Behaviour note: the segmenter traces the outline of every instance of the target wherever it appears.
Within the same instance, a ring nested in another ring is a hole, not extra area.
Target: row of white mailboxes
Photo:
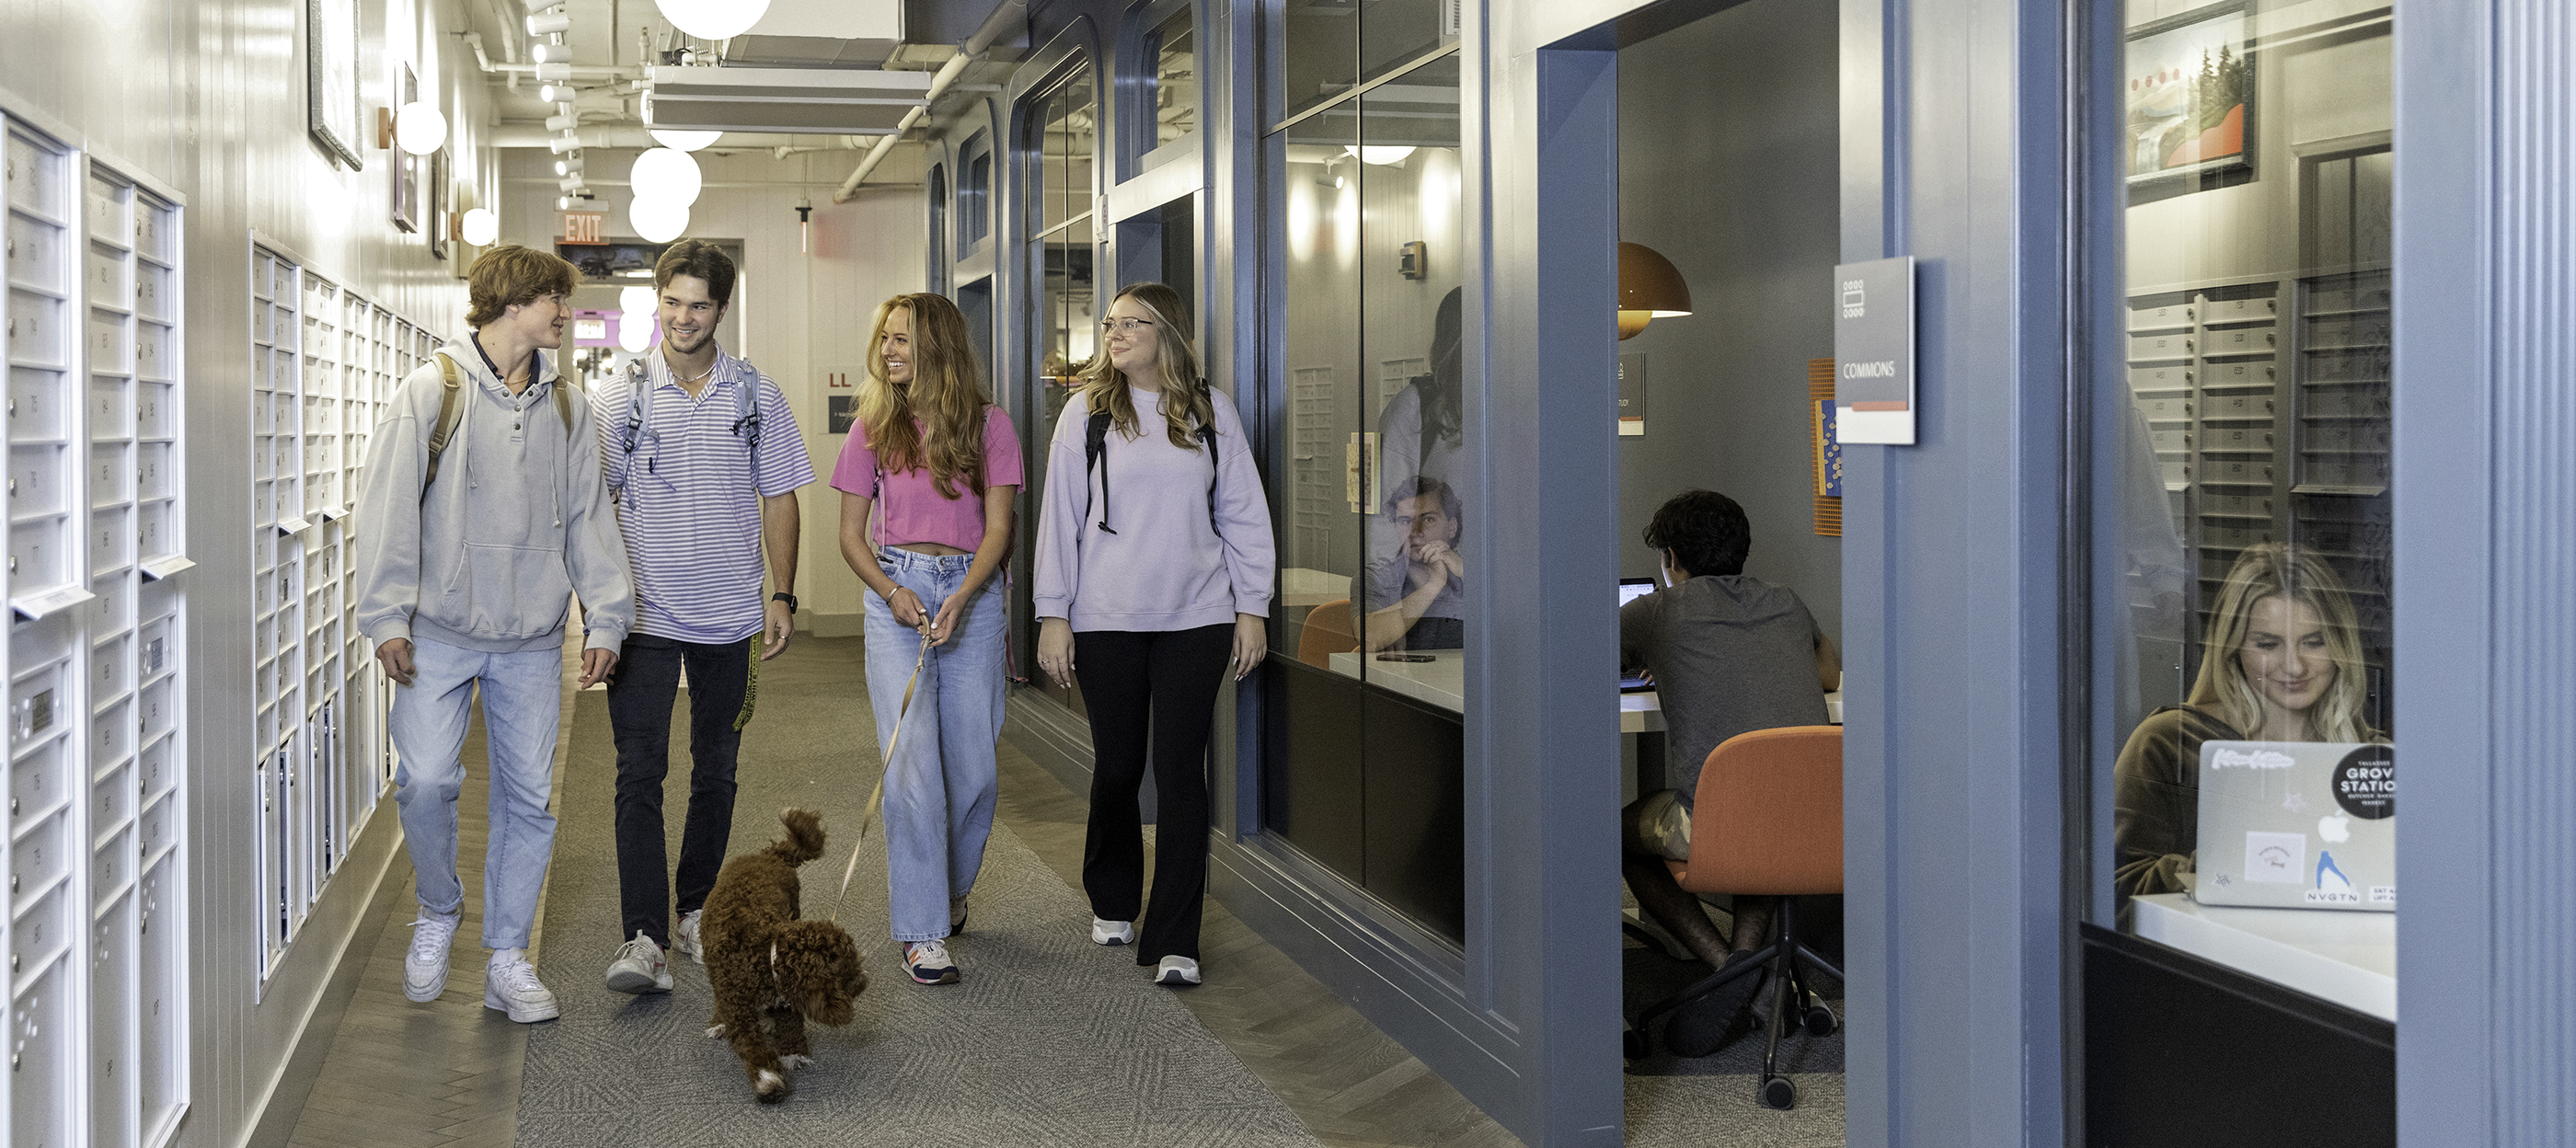
[[[2131,309],[2128,314],[2128,331],[2139,332],[2189,326],[2271,321],[2281,313],[2280,301],[2272,296],[2218,300],[2202,295],[2185,302]],[[2309,291],[2306,309],[2311,316],[2360,311],[2385,310],[2392,302],[2391,288],[2385,281],[2318,288]]]
[[[113,576],[141,559],[148,562],[174,555],[176,535],[171,527],[172,501],[166,498],[136,507],[118,506],[90,510],[88,573],[101,578]],[[64,585],[74,582],[71,515],[59,512],[10,522],[7,564],[13,597],[24,597],[30,589]]]
[[[2266,324],[2245,327],[2139,335],[2130,337],[2127,357],[2134,362],[2178,360],[2198,356],[2269,355],[2287,344],[2275,325]],[[2390,326],[2386,315],[2333,317],[2310,320],[2301,348],[2316,350],[2342,350],[2384,347],[2390,343]]]
[[[2195,417],[2213,420],[2268,419],[2278,412],[2280,402],[2265,392],[2224,394],[2208,392],[2198,399],[2176,395],[2140,396],[2134,400],[2139,412],[2152,422],[2187,420]],[[2308,418],[2387,418],[2390,414],[2388,397],[2384,390],[2310,391],[2300,402],[2300,414]]]
[[[175,444],[164,441],[143,443],[93,442],[84,463],[91,481],[87,494],[91,505],[116,503],[138,498],[148,501],[173,497],[176,475],[171,462]],[[10,518],[70,510],[73,493],[65,489],[64,461],[71,456],[70,447],[58,444],[13,444],[5,487]]]
[[[174,383],[147,379],[135,385],[132,397],[127,396],[128,380],[93,379],[89,437],[93,440],[133,437],[167,442],[179,433],[179,411],[172,397]],[[41,371],[12,371],[6,409],[11,443],[66,443],[71,433],[67,420],[72,400],[61,393],[59,374]],[[133,415],[130,424],[125,414],[130,409]]]
[[[2218,452],[2270,452],[2280,436],[2267,424],[2245,426],[2204,424],[2196,429],[2188,427],[2150,431],[2153,448],[2160,453],[2199,450]],[[2295,448],[2301,451],[2349,451],[2384,452],[2390,448],[2390,427],[2385,421],[2373,422],[2322,422],[2301,424],[2295,437]]]
[[[2169,485],[2194,483],[2273,487],[2289,470],[2269,460],[2224,459],[2206,456],[2189,456],[2159,461],[2162,480]],[[2386,486],[2389,480],[2389,463],[2385,454],[2354,454],[2306,457],[2299,471],[2301,483],[2340,487]]]
[[[321,435],[346,433],[362,435],[383,417],[385,395],[341,397],[336,386],[327,390],[316,383],[299,393],[290,380],[275,389],[262,388],[253,391],[253,428],[255,436],[306,434]],[[388,396],[400,375],[383,375],[360,380],[363,386],[377,387]]]
[[[364,326],[348,327],[321,316],[299,313],[293,307],[255,301],[251,307],[253,344],[282,352],[309,352],[336,362],[364,364],[390,369],[398,354],[422,354],[417,338],[408,344],[395,332],[373,330],[363,315],[358,318]]]
[[[169,321],[138,321],[117,313],[92,310],[89,321],[88,370],[109,374],[134,374],[167,382],[180,365],[172,351],[176,336]],[[12,367],[24,369],[65,371],[71,366],[68,325],[62,321],[68,302],[18,290],[10,293],[4,328]]]
[[[2276,361],[2269,356],[2249,359],[2207,359],[2194,362],[2133,366],[2127,372],[2132,389],[2141,392],[2165,392],[2187,390],[2196,385],[2205,388],[2271,387],[2280,375]],[[2343,386],[2358,384],[2386,384],[2391,375],[2388,348],[2380,348],[2306,356],[2300,362],[2300,380],[2307,385]]]

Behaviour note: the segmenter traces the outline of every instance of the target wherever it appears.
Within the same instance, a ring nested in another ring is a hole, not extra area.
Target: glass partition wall
[[[2392,9],[2385,5],[2228,2],[2192,8],[2130,0],[2118,50],[2117,251],[2092,263],[2119,277],[2116,292],[2097,283],[2094,298],[2114,313],[2093,349],[2096,693],[2088,908],[2092,921],[2368,1016],[2395,1020],[2395,858],[2390,543]]]
[[[1025,189],[1024,215],[1030,234],[1027,255],[1031,286],[1030,345],[1034,359],[1025,373],[1028,390],[1021,400],[1030,530],[1048,482],[1047,447],[1060,414],[1079,386],[1078,373],[1094,356],[1098,343],[1095,255],[1097,104],[1089,61],[1078,57],[1058,84],[1032,97],[1024,123],[1018,186]],[[1037,620],[1027,606],[1034,579],[1023,568],[1018,591],[1025,623],[1017,648],[1023,664],[1016,668],[1045,696],[1080,716],[1086,712],[1077,686],[1059,687],[1035,670]]]
[[[1477,589],[1459,540],[1481,517],[1473,435],[1463,416],[1460,94],[1454,30],[1442,30],[1444,5],[1386,0],[1371,5],[1288,4],[1269,33],[1273,59],[1284,59],[1263,155],[1268,200],[1264,274],[1277,302],[1269,470],[1283,579],[1272,620],[1262,824],[1305,857],[1367,891],[1399,916],[1456,946],[1464,937],[1463,782],[1466,606]]]

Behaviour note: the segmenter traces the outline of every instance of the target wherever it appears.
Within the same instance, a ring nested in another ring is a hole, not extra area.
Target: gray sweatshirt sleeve
[[[425,421],[435,419],[442,382],[435,359],[406,379],[371,434],[357,508],[356,571],[356,621],[361,632],[374,644],[410,639],[413,614],[418,604],[421,577],[420,506],[427,458]],[[419,411],[424,398],[429,406],[426,417]]]
[[[1265,491],[1245,432],[1228,395],[1217,394],[1217,412],[1219,469],[1213,518],[1223,549],[1237,613],[1268,617],[1276,575],[1275,544]]]
[[[574,589],[585,609],[585,649],[619,650],[634,623],[634,592],[624,542],[617,523],[602,468],[597,413],[588,396],[575,389],[570,393],[577,420],[586,422],[571,438],[570,474],[566,476],[565,562]]]
[[[1079,535],[1086,526],[1090,493],[1082,442],[1088,418],[1087,406],[1078,396],[1063,408],[1049,444],[1034,561],[1033,613],[1037,618],[1072,618],[1072,602],[1078,589]]]

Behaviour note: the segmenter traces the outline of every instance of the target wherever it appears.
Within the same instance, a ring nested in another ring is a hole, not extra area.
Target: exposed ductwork
[[[834,193],[832,203],[847,203],[870,172],[882,162],[905,133],[925,118],[929,106],[948,90],[969,64],[1026,15],[1026,0],[1005,0],[987,18],[975,33],[935,75],[921,105],[905,116],[892,133],[881,138]]]
[[[578,148],[650,148],[658,146],[644,127],[604,127],[585,129],[571,133],[578,142]],[[495,148],[548,149],[565,135],[537,126],[504,123],[487,137]]]

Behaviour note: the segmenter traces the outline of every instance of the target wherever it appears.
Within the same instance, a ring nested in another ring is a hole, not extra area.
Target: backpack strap
[[[421,498],[425,501],[427,490],[437,477],[443,455],[461,418],[460,383],[455,363],[443,350],[433,353],[440,366],[443,380],[439,412],[429,439],[426,470],[422,481]]]
[[[1098,526],[1104,533],[1114,534],[1118,533],[1109,525],[1108,478],[1105,460],[1105,444],[1113,413],[1104,407],[1090,412],[1087,420],[1085,444],[1086,478],[1096,466],[1102,474],[1100,493],[1101,515]]]
[[[1111,424],[1111,412],[1105,408],[1090,412],[1087,421],[1085,443],[1086,478],[1095,466],[1101,471],[1101,517],[1098,526],[1104,533],[1117,534],[1109,525],[1108,478],[1105,457],[1106,437]],[[1212,422],[1198,426],[1196,433],[1211,458],[1210,499],[1211,518],[1213,523],[1215,475],[1219,469],[1216,450],[1217,433]]]

